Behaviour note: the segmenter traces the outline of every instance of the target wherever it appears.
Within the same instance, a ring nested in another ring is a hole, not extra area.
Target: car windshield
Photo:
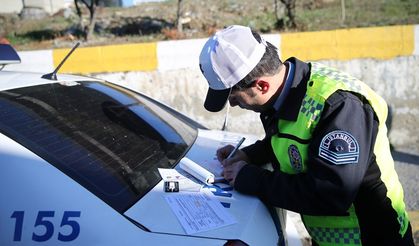
[[[197,123],[169,108],[143,95],[107,82],[93,81],[80,81],[69,83],[55,83],[15,89],[0,92],[0,128],[1,132],[18,142],[62,171],[118,211],[123,212],[141,198],[161,180],[157,168],[172,168],[185,153],[197,136]]]

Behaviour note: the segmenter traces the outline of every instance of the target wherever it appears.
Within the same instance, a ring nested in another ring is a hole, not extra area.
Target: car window
[[[172,109],[160,104],[145,96],[107,82],[80,81],[76,83],[65,84],[55,83],[15,89],[0,92],[0,131],[10,137],[43,158],[75,180],[118,211],[123,212],[144,195],[161,180],[157,168],[172,168],[185,153],[197,136],[197,129],[191,120],[177,114]]]

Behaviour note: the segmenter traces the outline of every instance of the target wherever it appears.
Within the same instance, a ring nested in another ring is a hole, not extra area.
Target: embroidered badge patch
[[[288,149],[288,153],[291,167],[295,170],[299,172],[301,172],[302,168],[302,160],[301,155],[298,149],[295,145],[290,145]]]
[[[358,163],[359,155],[359,146],[357,141],[352,135],[347,132],[343,131],[332,131],[325,136],[322,140],[319,149],[319,156],[326,160],[330,161],[332,163],[337,165],[346,164],[354,164]]]

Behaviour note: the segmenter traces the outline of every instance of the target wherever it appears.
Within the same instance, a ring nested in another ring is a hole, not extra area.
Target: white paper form
[[[236,223],[236,221],[221,204],[220,201],[211,195],[201,192],[197,193],[179,193],[167,195],[164,197],[175,214],[187,234],[192,234],[222,227]]]

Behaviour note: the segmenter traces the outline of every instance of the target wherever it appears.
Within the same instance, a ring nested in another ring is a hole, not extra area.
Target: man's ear
[[[262,92],[262,94],[264,94],[269,91],[270,85],[268,81],[261,79],[260,79],[256,81],[256,86],[258,90]]]

